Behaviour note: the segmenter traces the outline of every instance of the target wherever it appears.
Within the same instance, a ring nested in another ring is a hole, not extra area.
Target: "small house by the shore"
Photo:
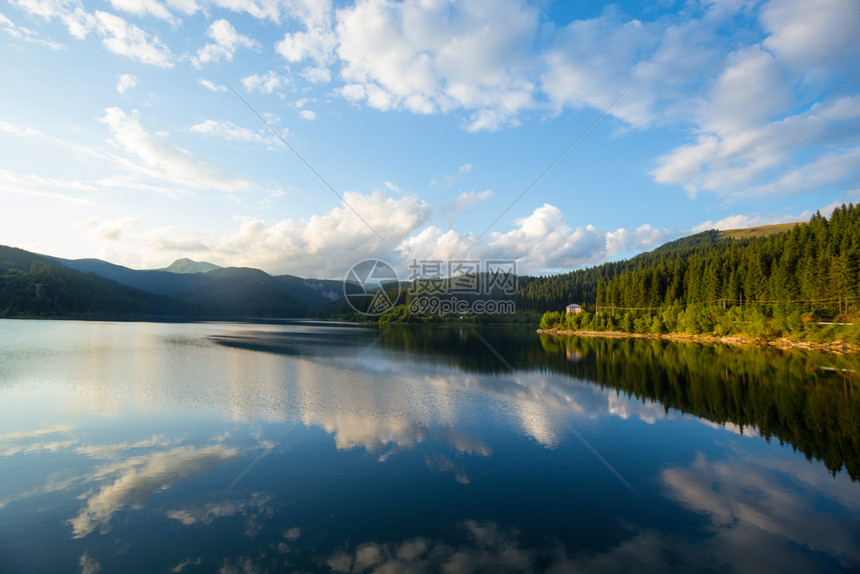
[[[566,306],[566,314],[572,314],[581,313],[583,310],[581,306],[581,305],[573,303]]]

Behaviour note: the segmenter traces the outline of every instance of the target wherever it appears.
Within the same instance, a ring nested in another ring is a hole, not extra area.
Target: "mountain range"
[[[163,269],[137,270],[92,258],[72,260],[42,255],[0,245],[0,316],[89,317],[214,318],[293,318],[307,316],[313,308],[343,297],[344,283],[336,280],[306,279],[289,275],[270,275],[258,269],[246,268],[223,268],[210,263],[181,259]]]
[[[271,275],[259,269],[230,267],[223,268],[211,263],[180,259],[163,269],[137,270],[96,259],[66,259],[33,253],[12,247],[0,246],[0,317],[42,317],[215,319],[327,317],[351,311],[343,298],[345,288],[351,292],[358,292],[361,288],[338,280],[308,279],[290,275]],[[588,277],[599,269],[602,276],[609,268],[635,266],[640,259],[658,254],[683,253],[693,248],[756,236],[763,236],[787,231],[790,226],[771,226],[729,231],[708,231],[679,239],[630,260],[550,277],[520,277],[519,308],[538,311],[583,298],[577,286],[581,277]],[[589,282],[590,291],[596,288],[596,279]],[[536,292],[546,292],[536,298]]]

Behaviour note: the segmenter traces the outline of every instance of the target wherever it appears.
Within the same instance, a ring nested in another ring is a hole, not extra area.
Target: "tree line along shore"
[[[598,277],[593,300],[580,301],[582,312],[547,311],[539,325],[542,332],[657,337],[682,339],[694,336],[701,340],[717,340],[731,344],[752,344],[799,348],[841,349],[845,352],[857,352],[860,341],[860,207],[850,204],[837,207],[829,219],[816,213],[808,223],[798,224],[787,231],[767,236],[728,241],[700,242],[666,252],[658,249],[641,258],[635,266],[627,265],[615,273]]]

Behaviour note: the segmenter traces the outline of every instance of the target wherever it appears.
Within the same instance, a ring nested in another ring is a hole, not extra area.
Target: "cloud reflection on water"
[[[98,528],[104,533],[108,531],[111,517],[124,506],[141,507],[155,491],[167,489],[175,481],[207,472],[217,464],[231,461],[238,457],[239,449],[217,444],[203,447],[184,446],[165,451],[130,458],[102,468],[95,474],[100,477],[115,476],[112,482],[100,488],[98,492],[85,496],[86,504],[79,514],[69,521],[73,529],[73,538],[83,538]]]
[[[828,555],[847,569],[860,569],[860,548],[857,537],[860,527],[857,512],[860,508],[860,490],[843,475],[828,481],[826,490],[818,473],[799,472],[796,466],[786,467],[781,461],[744,456],[720,461],[710,460],[701,452],[689,467],[664,469],[659,476],[668,497],[690,510],[708,518],[713,536],[709,543],[715,557],[723,556],[738,571],[760,572],[799,571],[815,571],[817,566],[803,548]]]

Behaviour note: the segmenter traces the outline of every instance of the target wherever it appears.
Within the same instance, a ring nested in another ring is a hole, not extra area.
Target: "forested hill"
[[[829,221],[817,214],[809,224],[784,224],[726,231],[710,230],[676,240],[627,260],[605,264],[550,277],[521,277],[517,308],[537,311],[562,310],[568,304],[577,302],[593,313],[596,306],[637,307],[654,307],[674,302],[684,303],[720,299],[728,299],[761,295],[760,291],[751,289],[742,294],[734,282],[731,287],[721,282],[731,280],[730,270],[741,256],[757,259],[756,269],[769,277],[780,269],[779,280],[784,280],[796,270],[799,259],[807,256],[807,248],[815,252],[816,265],[806,270],[810,277],[830,273],[830,254],[847,253],[839,260],[843,263],[851,261],[850,246],[842,247],[842,238],[851,233],[849,221],[857,219],[857,208],[851,205],[837,209]],[[779,251],[790,244],[792,249],[785,261],[787,267],[781,268]],[[734,281],[739,281],[745,271],[735,270]],[[706,272],[709,278],[708,289],[701,290]],[[821,280],[805,290],[813,292],[821,286]],[[713,276],[719,277],[720,285],[714,285]],[[819,298],[820,293],[814,293],[806,298]],[[731,259],[727,266],[724,256]],[[792,294],[800,297],[800,291]],[[702,267],[707,260],[711,263]]]
[[[606,283],[628,271],[656,266],[661,262],[684,260],[692,256],[726,249],[735,241],[729,236],[717,230],[708,230],[667,243],[650,252],[643,253],[627,260],[607,263],[558,275],[543,277],[520,277],[517,304],[520,309],[542,312],[549,310],[561,310],[570,303],[577,303],[593,311],[593,307],[597,301],[598,285]],[[740,244],[749,240],[740,240]]]
[[[789,231],[769,236],[722,242],[694,249],[683,257],[661,257],[644,265],[626,269],[599,285],[594,302],[597,306],[636,308],[653,308],[675,304],[719,304],[723,306],[750,304],[789,308],[801,306],[808,312],[819,312],[832,316],[844,314],[860,297],[860,206],[849,205],[836,208],[829,220],[817,213],[807,225],[796,225]]]
[[[0,317],[84,317],[88,318],[129,317],[194,317],[200,315],[200,308],[196,305],[120,284],[108,278],[68,268],[46,257],[15,248],[0,246]]]
[[[134,270],[95,259],[68,260],[44,256],[14,248],[0,246],[0,317],[45,317],[223,319],[262,318],[296,318],[306,316],[311,308],[331,299],[336,290],[342,292],[341,281],[307,280],[291,276],[272,276],[258,269],[240,268],[219,268],[186,260],[175,264],[174,270]]]
[[[817,213],[808,224],[796,225],[789,231],[761,237],[697,244],[666,252],[658,250],[619,264],[607,265],[571,274],[581,289],[576,295],[565,294],[572,301],[581,302],[588,312],[563,317],[561,301],[542,318],[541,327],[580,330],[614,330],[632,332],[658,332],[673,331],[722,335],[741,334],[757,336],[800,335],[825,339],[845,336],[846,340],[860,340],[860,208],[848,203],[836,209],[828,220]],[[820,334],[822,324],[835,331],[840,323],[844,333]]]

